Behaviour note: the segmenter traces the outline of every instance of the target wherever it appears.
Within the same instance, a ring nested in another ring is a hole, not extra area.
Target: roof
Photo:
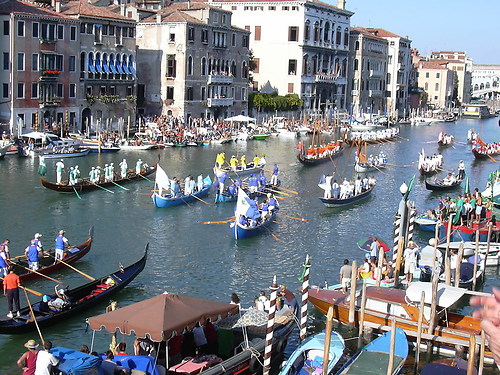
[[[131,22],[136,22],[132,19],[131,19],[111,10],[111,8],[97,6],[90,4],[85,0],[76,0],[74,1],[70,1],[62,4],[61,8],[61,12],[67,15],[76,16],[87,16],[101,18],[109,18],[121,20],[125,20]]]
[[[134,332],[137,337],[143,338],[147,335],[154,341],[163,341],[176,334],[181,334],[184,328],[192,329],[197,323],[204,324],[209,317],[213,321],[230,314],[236,314],[239,310],[238,305],[199,299],[171,293],[164,293],[155,297],[103,314],[89,318],[89,325],[94,330],[99,330],[103,328],[109,332],[115,332],[117,328],[124,334],[130,334]]]
[[[353,32],[359,32],[359,33],[372,38],[383,40],[385,40],[383,37],[376,32],[372,31],[375,29],[369,29],[361,27],[351,27],[350,31]]]
[[[141,21],[141,23],[149,23],[151,22],[156,23],[158,14],[161,18],[161,22],[177,22],[184,23],[182,22],[188,23],[205,24],[204,22],[198,19],[187,14],[181,10],[176,9],[174,10],[170,10],[170,12],[159,12],[156,14],[148,17]]]
[[[389,37],[396,37],[403,38],[403,37],[393,33],[381,28],[359,28],[365,30],[365,32],[372,34],[372,35],[384,38]]]
[[[34,15],[40,17],[47,17],[68,18],[64,16],[64,15],[46,7],[41,7],[32,3],[23,1],[15,0],[8,0],[0,3],[0,14],[17,14]]]
[[[290,4],[295,3],[302,5],[303,3],[302,1],[278,0],[212,0],[213,3],[247,3],[251,4],[260,3],[282,3],[286,5]],[[335,9],[341,12],[349,15],[353,15],[355,13],[348,10],[339,8],[336,6],[329,3],[316,0],[306,0],[306,5],[310,6],[313,5],[320,5],[329,8]],[[200,1],[196,0],[194,1]]]
[[[462,288],[453,287],[445,284],[438,284],[437,297],[437,305],[444,308],[448,308],[456,302],[466,293],[466,289]],[[421,293],[424,292],[425,294],[425,304],[431,304],[432,300],[432,283],[428,282],[414,282],[409,285],[406,291],[406,297],[411,301],[415,303],[419,302],[421,298]]]
[[[447,62],[445,60],[445,62],[437,60],[432,60],[428,61],[420,61],[419,64],[419,68],[422,69],[445,70],[448,70],[446,66]]]

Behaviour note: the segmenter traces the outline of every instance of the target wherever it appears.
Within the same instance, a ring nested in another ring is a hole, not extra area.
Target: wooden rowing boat
[[[425,185],[427,190],[436,191],[441,191],[450,190],[460,186],[463,180],[461,179],[456,179],[454,183],[448,184],[444,184],[444,180],[437,180],[436,179],[434,183],[428,181],[428,179],[425,180]]]
[[[155,172],[157,167],[157,162],[153,166],[149,166],[145,169],[143,169],[143,173],[139,174],[136,174],[135,170],[129,170],[126,178],[117,178],[112,181],[104,182],[100,182],[96,184],[90,182],[88,178],[83,179],[74,185],[68,185],[67,182],[60,184],[53,183],[48,181],[43,178],[40,178],[42,185],[47,188],[56,191],[64,193],[85,192],[102,188],[114,187],[116,183],[117,184],[122,185],[130,182],[144,179]]]
[[[336,374],[338,375],[361,374],[391,374],[395,375],[399,373],[405,362],[408,356],[408,340],[403,330],[399,328],[395,331],[394,360],[392,370],[388,371],[390,353],[391,349],[391,332],[387,332],[377,338],[368,344],[354,355]]]
[[[345,199],[325,198],[319,197],[319,198],[323,204],[327,207],[340,207],[344,206],[349,205],[362,200],[368,197],[374,189],[375,185],[374,185],[372,186],[371,186],[366,190],[357,195]]]
[[[155,206],[160,208],[164,208],[176,206],[186,204],[193,203],[202,198],[208,195],[211,184],[205,183],[203,189],[192,194],[188,195],[183,194],[177,197],[173,197],[172,194],[163,194],[161,195],[157,192],[153,192],[152,199]]]
[[[148,244],[142,258],[133,264],[125,268],[121,267],[118,271],[107,275],[76,288],[66,290],[65,294],[70,302],[58,311],[46,310],[43,306],[43,300],[32,304],[32,308],[39,327],[44,327],[64,321],[68,317],[76,314],[102,301],[108,301],[110,296],[118,292],[131,282],[144,268],[147,260]],[[21,316],[10,319],[6,317],[0,317],[0,334],[19,334],[34,331],[36,330],[36,326],[28,306],[20,309]],[[53,299],[57,296],[51,295],[50,297]]]
[[[8,261],[22,282],[28,281],[37,278],[44,277],[39,274],[47,275],[56,271],[67,268],[64,264],[59,262],[55,263],[53,257],[47,256],[39,259],[39,269],[37,270],[38,274],[33,272],[27,270],[28,266],[28,262],[23,258],[18,259],[14,261]],[[65,255],[63,259],[65,263],[70,264],[74,263],[85,255],[90,251],[93,239],[94,227],[91,227],[89,231],[89,236],[87,240],[80,244],[66,250]],[[1,279],[0,281],[0,287],[2,284]]]
[[[88,149],[80,149],[72,152],[59,152],[53,153],[49,152],[45,153],[38,153],[38,156],[42,157],[45,159],[56,159],[67,158],[82,157],[87,155],[91,151]]]
[[[332,149],[331,151],[327,151],[320,154],[310,155],[307,154],[307,151],[302,151],[297,154],[297,158],[303,165],[308,166],[312,166],[321,164],[330,161],[334,158],[338,157],[342,152],[346,148],[342,142],[338,142],[335,144],[331,144],[324,147],[327,148],[331,145],[335,145],[339,144],[337,149]]]
[[[279,210],[277,207],[276,209],[272,211],[270,215],[264,220],[260,222],[254,226],[243,225],[237,221],[230,223],[230,229],[233,236],[236,240],[244,239],[252,237],[257,235],[263,232],[270,232],[269,226],[273,223],[277,214]]]

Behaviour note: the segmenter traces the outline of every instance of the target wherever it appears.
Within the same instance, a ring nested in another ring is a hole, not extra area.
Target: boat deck
[[[378,375],[387,373],[387,370],[389,362],[389,354],[387,353],[367,351],[363,351],[352,365],[344,372],[341,374],[358,375],[371,375],[369,374]],[[393,374],[396,369],[400,367],[402,363],[406,360],[399,356],[395,355],[394,357],[393,370]]]

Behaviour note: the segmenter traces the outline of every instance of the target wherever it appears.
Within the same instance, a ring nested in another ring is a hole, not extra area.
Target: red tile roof
[[[61,14],[56,12],[47,6],[43,6],[35,5],[34,3],[17,0],[8,0],[6,1],[0,1],[0,14],[17,14],[34,15],[40,17],[49,17],[68,18]]]
[[[89,4],[87,0],[76,0],[75,1],[71,1],[62,4],[62,13],[73,16],[86,16],[102,18],[109,18],[113,19],[126,20],[131,22],[135,21],[118,13],[106,7],[97,6]]]
[[[419,68],[424,69],[443,70],[448,70],[446,66],[447,63],[446,62],[442,62],[438,60],[431,60],[427,61],[420,61],[419,64]]]
[[[374,38],[383,40],[383,37],[377,33],[372,30],[374,29],[369,29],[361,27],[351,27],[351,32],[358,32],[364,35]]]
[[[165,12],[166,7],[156,14],[161,15],[161,22],[180,22],[200,24],[204,24],[204,22],[198,19],[187,14],[181,10],[177,9],[172,9],[171,8],[169,12]],[[141,23],[157,23],[157,15],[152,16],[148,17],[141,21]]]
[[[220,2],[229,3],[235,2],[238,3],[253,3],[251,4],[257,3],[266,2],[290,4],[291,2],[288,0],[213,0],[214,3],[222,3]],[[339,8],[334,5],[324,2],[317,0],[309,0],[305,3],[308,5],[312,5],[317,4],[330,8],[338,10],[343,11],[350,14],[354,14],[354,13],[348,10]],[[200,0],[194,0],[196,1],[200,1]],[[202,0],[201,1],[205,1],[206,0]]]

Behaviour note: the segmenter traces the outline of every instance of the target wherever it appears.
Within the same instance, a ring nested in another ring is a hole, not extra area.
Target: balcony
[[[50,36],[43,36],[39,38],[40,44],[54,44],[58,41],[57,40],[54,34]]]
[[[40,99],[39,101],[39,104],[40,108],[54,107],[58,107],[60,105],[61,101],[61,99],[57,97],[53,97],[51,98]]]
[[[359,90],[351,90],[351,95],[354,96],[358,96],[359,94]]]
[[[369,76],[370,78],[374,78],[379,79],[377,78],[382,78],[383,73],[381,72],[383,71],[377,70],[370,70],[369,72]]]
[[[40,81],[55,81],[60,74],[61,72],[57,70],[41,70],[40,72],[41,76],[40,77]]]
[[[228,107],[233,105],[233,98],[207,98],[207,106],[210,107]]]
[[[382,96],[382,90],[369,90],[368,93],[369,91],[369,96],[371,97]]]
[[[208,84],[232,84],[233,82],[233,76],[221,75],[209,75],[208,78]]]
[[[339,78],[337,75],[329,73],[319,73],[314,75],[314,82],[319,83],[336,83]]]

